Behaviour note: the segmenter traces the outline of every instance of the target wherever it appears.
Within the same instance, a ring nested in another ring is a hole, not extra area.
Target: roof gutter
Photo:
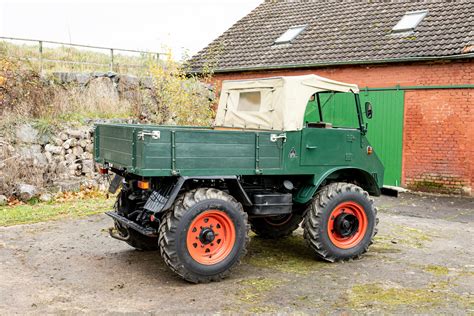
[[[397,90],[395,91],[404,90],[428,90],[451,89],[474,89],[474,84],[458,84],[456,85],[439,85],[417,86],[401,86],[399,85],[392,87],[373,88],[367,87],[360,87],[360,93],[374,91],[392,91]]]
[[[474,53],[466,53],[468,54],[456,55],[439,56],[419,57],[414,57],[396,58],[376,60],[341,61],[329,62],[325,63],[303,64],[277,65],[249,67],[236,68],[218,69],[213,72],[215,73],[219,73],[242,72],[249,71],[274,70],[304,68],[325,67],[329,66],[350,65],[368,65],[372,64],[395,63],[407,62],[424,61],[449,60],[453,60],[474,58]],[[201,73],[198,71],[190,71],[195,74]]]

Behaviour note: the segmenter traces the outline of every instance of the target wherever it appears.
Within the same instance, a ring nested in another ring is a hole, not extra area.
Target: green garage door
[[[368,124],[368,131],[367,136],[369,141],[380,158],[385,167],[384,180],[384,185],[400,186],[401,181],[402,161],[403,116],[404,114],[404,91],[400,90],[396,91],[361,91],[360,96],[362,107],[366,101],[370,101],[373,106],[373,119],[367,120]]]
[[[361,91],[360,96],[362,108],[364,109],[364,103],[369,100],[373,106],[373,118],[370,120],[365,119],[368,124],[368,132],[367,136],[369,141],[385,166],[384,185],[400,186],[401,179],[402,155],[403,118],[404,108],[404,92],[400,90],[397,91]],[[333,126],[354,127],[358,126],[354,97],[352,93],[340,93],[329,95],[321,95],[320,99],[323,109],[323,115],[324,121],[333,123]],[[315,121],[319,120],[319,116],[315,107],[315,102],[309,102],[305,120],[308,121]]]

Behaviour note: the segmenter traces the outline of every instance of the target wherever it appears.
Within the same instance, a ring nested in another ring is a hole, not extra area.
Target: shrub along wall
[[[156,65],[150,69],[151,77],[141,78],[131,75],[110,72],[78,73],[65,72],[41,75],[20,61],[0,56],[0,205],[8,197],[15,195],[23,200],[27,200],[51,189],[69,190],[78,189],[79,185],[97,186],[92,153],[92,132],[93,122],[99,118],[107,121],[162,124],[211,125],[213,113],[211,106],[214,100],[214,94],[210,85],[200,82],[198,78],[186,76],[181,66],[170,60],[160,66]]]
[[[15,196],[25,201],[36,197],[49,198],[42,193],[59,190],[66,191],[77,190],[82,186],[95,187],[99,185],[92,154],[93,147],[92,140],[93,125],[98,119],[89,120],[85,117],[140,117],[142,122],[147,122],[147,110],[159,107],[153,96],[154,90],[152,78],[138,78],[134,76],[111,73],[57,73],[47,77],[41,77],[36,73],[17,64],[3,60],[0,75],[0,203],[4,204],[6,199]],[[132,120],[126,119],[106,119],[106,121],[127,122]]]

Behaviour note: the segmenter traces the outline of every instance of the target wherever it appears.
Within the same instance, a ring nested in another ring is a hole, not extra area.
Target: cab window
[[[334,128],[351,128],[356,129],[360,128],[355,95],[356,94],[351,93],[327,92],[321,92],[315,94],[309,99],[305,114],[305,124],[320,122],[329,123],[324,126],[330,126]]]

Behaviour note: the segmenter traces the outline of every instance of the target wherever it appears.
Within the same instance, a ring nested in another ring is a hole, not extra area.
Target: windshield
[[[330,124],[331,127],[338,128],[345,128],[358,129],[362,125],[360,125],[358,109],[356,98],[356,94],[350,92],[346,93],[336,92],[324,92],[316,93],[312,95],[308,102],[304,118],[306,127],[310,123],[324,122]]]

